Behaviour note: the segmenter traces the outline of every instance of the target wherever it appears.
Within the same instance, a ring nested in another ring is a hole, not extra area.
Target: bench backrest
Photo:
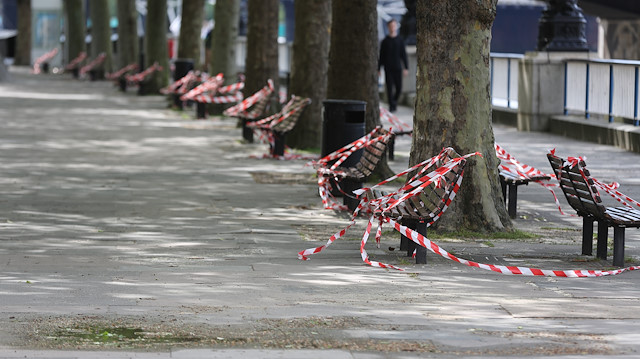
[[[457,193],[462,177],[466,160],[452,149],[448,148],[443,152],[441,157],[430,166],[425,168],[408,180],[406,187],[417,183],[423,182],[427,179],[433,178],[438,174],[443,174],[442,181],[435,181],[424,187],[419,194],[408,198],[391,210],[390,214],[395,217],[400,216],[404,218],[410,218],[428,220],[427,224],[430,225],[436,221],[446,210]]]
[[[547,156],[553,170],[559,182],[559,184],[568,202],[578,215],[599,218],[604,218],[605,209],[598,191],[590,174],[583,159],[577,159],[571,163],[567,163],[564,159],[549,152]]]
[[[278,121],[271,126],[271,130],[281,133],[285,133],[288,132],[295,127],[296,123],[306,106],[310,104],[311,100],[308,98],[296,96],[292,96],[291,100],[286,104],[280,112],[279,115],[280,117],[275,121]]]
[[[363,148],[363,151],[359,161],[354,167],[366,177],[371,175],[384,155],[391,137],[387,135],[389,131],[382,128],[378,128],[377,131],[372,134],[372,138],[383,136],[383,138],[368,145]]]

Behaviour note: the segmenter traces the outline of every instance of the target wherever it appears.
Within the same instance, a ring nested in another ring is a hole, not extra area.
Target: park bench
[[[426,245],[416,233],[426,238],[426,229],[437,221],[449,207],[460,187],[467,158],[480,153],[474,153],[463,156],[458,155],[452,148],[445,148],[437,155],[391,177],[369,188],[365,188],[355,191],[361,200],[352,217],[352,222],[344,229],[333,235],[324,246],[309,249],[299,252],[299,259],[308,259],[309,255],[319,252],[341,237],[355,222],[358,212],[368,212],[370,216],[369,224],[364,234],[360,248],[363,261],[368,264],[385,268],[396,268],[390,265],[370,260],[364,248],[375,220],[379,220],[379,226],[376,232],[376,243],[380,241],[382,223],[391,223],[397,231],[403,226],[409,229],[401,233],[401,249],[406,249],[408,255],[415,256],[417,263],[426,263]],[[403,186],[392,192],[385,192],[379,189],[400,177],[414,173]],[[401,226],[397,221],[403,222]]]
[[[59,53],[59,49],[56,47],[37,58],[33,66],[32,73],[34,74],[47,73],[49,68],[49,63],[47,62],[51,60]]]
[[[273,81],[269,79],[266,86],[250,96],[246,98],[236,105],[228,108],[223,113],[225,116],[238,118],[242,123],[242,133],[243,137],[247,142],[252,143],[253,141],[253,129],[247,127],[247,123],[263,117],[267,109],[270,99],[274,92],[274,86]]]
[[[581,158],[570,157],[566,160],[556,155],[553,149],[547,156],[553,170],[561,188],[569,204],[583,220],[582,239],[582,255],[591,255],[593,243],[593,221],[598,222],[597,258],[607,260],[607,244],[608,228],[613,227],[614,236],[613,241],[613,266],[624,266],[625,228],[629,227],[640,228],[640,210],[631,207],[627,202],[631,202],[636,206],[640,207],[639,203],[617,191],[617,183],[609,185],[604,184],[592,177],[586,167],[585,161]],[[598,188],[604,190],[626,206],[623,207],[610,207],[603,205]]]
[[[270,146],[269,157],[278,158],[285,158],[285,137],[288,132],[294,128],[305,107],[311,103],[311,99],[294,95],[283,107],[281,111],[277,113],[260,120],[247,122],[247,127],[261,132],[260,139],[266,139]]]
[[[118,85],[121,91],[126,92],[127,83],[125,77],[129,72],[137,71],[139,67],[137,63],[131,63],[112,73],[107,73],[105,76],[106,79],[113,81]]]
[[[80,52],[76,58],[75,58],[65,66],[65,71],[71,71],[75,79],[79,77],[80,64],[87,58],[87,56],[86,52]]]
[[[216,93],[217,91],[224,81],[224,77],[222,73],[220,73],[215,76],[210,76],[203,72],[199,77],[193,78],[194,82],[190,83],[195,86],[179,97],[179,101],[196,101],[196,98],[211,93]],[[206,118],[206,111],[204,102],[198,102],[196,110],[196,116],[198,119],[202,119]],[[193,79],[188,78],[189,81]],[[188,73],[185,77],[189,76]]]
[[[81,67],[79,71],[79,75],[80,77],[84,77],[88,72],[90,77],[92,81],[96,79],[96,76],[95,69],[99,66],[104,62],[106,58],[106,54],[104,53],[100,53],[99,55],[87,64],[86,65]]]
[[[353,211],[360,201],[352,195],[352,191],[361,188],[363,183],[372,173],[386,152],[387,146],[392,134],[381,127],[377,127],[366,135],[312,163],[318,174],[319,193],[325,209],[344,210]],[[334,197],[339,195],[343,195],[343,205],[338,204]],[[360,160],[355,159],[354,153],[361,153]]]
[[[141,95],[145,94],[144,83],[150,75],[151,76],[154,72],[164,69],[156,62],[141,72],[134,74],[126,75],[125,78],[127,85],[136,86],[136,84],[139,88],[138,93]]]
[[[241,91],[244,87],[244,82],[243,81],[224,86],[218,87],[195,96],[193,99],[197,104],[197,118],[206,118],[206,104],[224,104],[237,103],[243,100],[243,95]]]
[[[537,183],[550,190],[553,194],[555,199],[555,194],[551,188],[557,186],[548,182],[556,176],[550,174],[546,174],[534,167],[521,163],[510,154],[506,150],[496,143],[495,145],[496,155],[501,162],[499,166],[499,175],[503,196],[510,218],[514,219],[517,215],[517,194],[518,186],[523,185],[528,185],[530,182]]]

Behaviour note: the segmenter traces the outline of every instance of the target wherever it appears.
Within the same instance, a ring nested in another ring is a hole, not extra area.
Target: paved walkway
[[[397,250],[398,235],[386,231],[381,248],[369,247],[372,258],[406,267],[406,272],[387,271],[362,265],[358,249],[363,222],[344,239],[306,263],[296,259],[296,252],[319,244],[349,222],[347,216],[322,209],[310,168],[301,161],[275,161],[249,158],[265,151],[265,145],[240,143],[240,131],[232,120],[193,120],[194,112],[180,113],[166,109],[164,98],[119,94],[111,84],[76,81],[65,75],[32,76],[14,70],[12,83],[0,83],[0,358],[26,357],[45,358],[325,358],[508,357],[529,358],[550,355],[566,358],[609,355],[616,358],[636,357],[640,348],[639,272],[631,272],[610,278],[577,279],[507,276],[467,267],[430,255],[428,265],[414,265]],[[537,184],[520,189],[517,228],[541,235],[528,240],[444,239],[435,241],[463,257],[496,264],[522,265],[553,269],[606,269],[611,264],[580,256],[580,218],[559,215],[549,193]],[[619,181],[627,194],[640,199],[640,156],[612,148],[536,133],[519,133],[511,128],[495,126],[496,140],[522,161],[548,171],[545,152],[555,146],[561,155],[586,155],[593,175],[604,181]],[[628,229],[627,255],[633,264],[640,258],[639,231]],[[393,169],[403,169],[408,161],[409,138],[399,140]],[[400,108],[399,115],[410,122],[410,109]]]

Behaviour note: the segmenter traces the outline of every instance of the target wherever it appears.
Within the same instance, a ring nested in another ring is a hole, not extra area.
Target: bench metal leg
[[[516,218],[517,198],[517,186],[514,184],[509,184],[508,187],[508,213],[510,217],[510,218],[514,219]]]
[[[388,154],[388,158],[390,161],[394,161],[394,153],[395,141],[395,137],[396,136],[392,135],[389,140],[387,147]]]
[[[501,178],[500,181],[502,190],[503,198],[505,205],[507,202],[507,185],[505,181]]]
[[[248,119],[242,119],[242,133],[243,139],[245,139],[248,143],[252,143],[254,142],[253,135],[253,130],[247,126]]]
[[[607,246],[608,226],[605,221],[598,221],[598,233],[597,254],[597,258],[605,260],[607,259]]]
[[[340,182],[340,186],[343,192],[351,196],[356,196],[351,192],[357,189],[362,189],[362,182],[346,179]],[[348,196],[344,195],[343,198],[343,204],[347,206],[352,213],[355,210],[360,202],[360,200],[352,198]]]
[[[583,217],[583,226],[582,249],[582,255],[592,255],[593,249],[593,219],[587,217]]]
[[[196,108],[196,118],[199,119],[205,119],[206,117],[206,103],[198,102],[197,101]]]
[[[416,264],[426,264],[427,262],[427,249],[424,247],[420,245],[416,244]],[[418,222],[416,225],[416,231],[426,237],[427,233],[427,227],[426,223],[422,222]]]
[[[427,249],[419,245],[410,239],[401,234],[401,250],[406,248],[408,257],[412,257],[415,250],[416,256],[416,264],[427,264]],[[426,223],[413,219],[403,219],[401,223],[405,226],[416,231],[422,235],[426,237],[427,233],[427,227]],[[402,245],[406,242],[406,247]]]
[[[400,249],[408,251],[406,256],[411,257],[416,247],[416,243],[414,242],[403,234],[401,234],[401,240]],[[411,229],[415,229],[416,227],[417,221],[413,219],[402,219],[400,223],[405,226]]]
[[[274,131],[273,136],[274,134],[274,147],[270,150],[272,150],[272,155],[277,156],[284,156],[285,148],[285,135],[284,133],[276,132]]]
[[[624,266],[624,257],[625,235],[625,227],[613,226],[614,230],[613,265],[616,266],[620,266],[620,267]]]

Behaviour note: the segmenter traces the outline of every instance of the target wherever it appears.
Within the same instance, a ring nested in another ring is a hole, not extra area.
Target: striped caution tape
[[[385,121],[389,123],[393,129],[393,132],[405,132],[411,130],[411,126],[400,119],[384,107],[380,106],[380,115],[381,121]]]
[[[42,64],[52,59],[58,54],[59,50],[58,48],[54,48],[39,57],[38,57],[34,63],[32,71],[33,74],[40,74],[41,72],[41,68]]]
[[[129,75],[125,76],[126,80],[129,84],[136,85],[143,81],[146,78],[152,74],[157,71],[161,71],[163,68],[156,61],[154,64],[150,66],[146,69],[139,73],[133,75]]]
[[[118,79],[127,73],[132,71],[136,71],[139,67],[137,63],[132,63],[112,73],[108,73],[104,76],[109,80],[116,80]]]
[[[226,116],[233,117],[238,117],[243,116],[249,118],[250,117],[247,111],[254,105],[260,101],[264,100],[272,94],[275,88],[274,87],[273,80],[269,79],[266,86],[252,95],[246,98],[238,104],[227,109],[222,113]]]
[[[83,61],[87,58],[87,56],[86,52],[80,52],[77,57],[73,59],[70,63],[65,66],[65,70],[71,70],[75,68]]]
[[[196,97],[208,93],[215,93],[220,86],[224,81],[224,77],[222,73],[220,73],[214,77],[204,77],[202,83],[189,91],[180,97],[181,101],[195,100]]]
[[[167,95],[170,94],[182,94],[186,93],[188,87],[197,81],[199,77],[194,71],[189,71],[186,75],[170,84],[164,88],[160,89],[160,93]]]
[[[80,76],[83,76],[90,71],[103,63],[106,57],[106,53],[100,53],[96,58],[91,61],[86,65],[82,67],[81,68],[79,72]]]
[[[567,215],[562,209],[559,201],[554,189],[559,187],[559,183],[552,182],[545,178],[556,179],[556,174],[547,174],[534,167],[520,162],[499,145],[496,142],[494,145],[497,157],[502,161],[499,166],[500,171],[504,171],[509,173],[516,178],[533,182],[538,184],[550,191],[554,198],[555,203],[560,213],[564,215]]]
[[[369,196],[361,196],[361,200],[353,214],[350,223],[347,227],[331,236],[327,243],[323,246],[307,249],[299,252],[299,259],[307,260],[309,255],[317,253],[323,250],[345,234],[347,230],[355,224],[356,217],[361,212],[373,213],[372,218],[377,215],[380,219],[380,223],[382,223],[383,213],[398,205],[397,200],[392,199],[395,197],[403,197],[403,201],[420,194],[425,187],[433,183],[437,185],[441,184],[444,176],[456,165],[470,156],[479,155],[479,153],[473,153],[465,156],[456,158],[446,163],[446,168],[441,167],[425,175],[421,175],[426,171],[421,171],[409,180],[409,182],[397,191],[390,193],[379,198],[372,198]],[[450,149],[443,149],[438,155],[421,163],[432,165],[445,157]],[[448,190],[455,192],[449,198],[447,206],[454,197],[458,190],[463,177],[461,173],[458,182],[452,187]],[[390,265],[378,262],[370,262],[371,265],[387,268],[394,267]],[[438,214],[431,216],[432,221],[427,224],[428,227],[437,220],[443,211]],[[365,231],[363,238],[363,243],[368,238],[369,232]],[[319,185],[321,194],[328,189]],[[371,189],[364,189],[360,191],[354,191],[360,194]],[[390,178],[382,182],[387,183],[393,180]],[[379,243],[379,237],[375,240]],[[364,243],[360,248],[364,249]],[[364,258],[369,256],[362,254]]]

